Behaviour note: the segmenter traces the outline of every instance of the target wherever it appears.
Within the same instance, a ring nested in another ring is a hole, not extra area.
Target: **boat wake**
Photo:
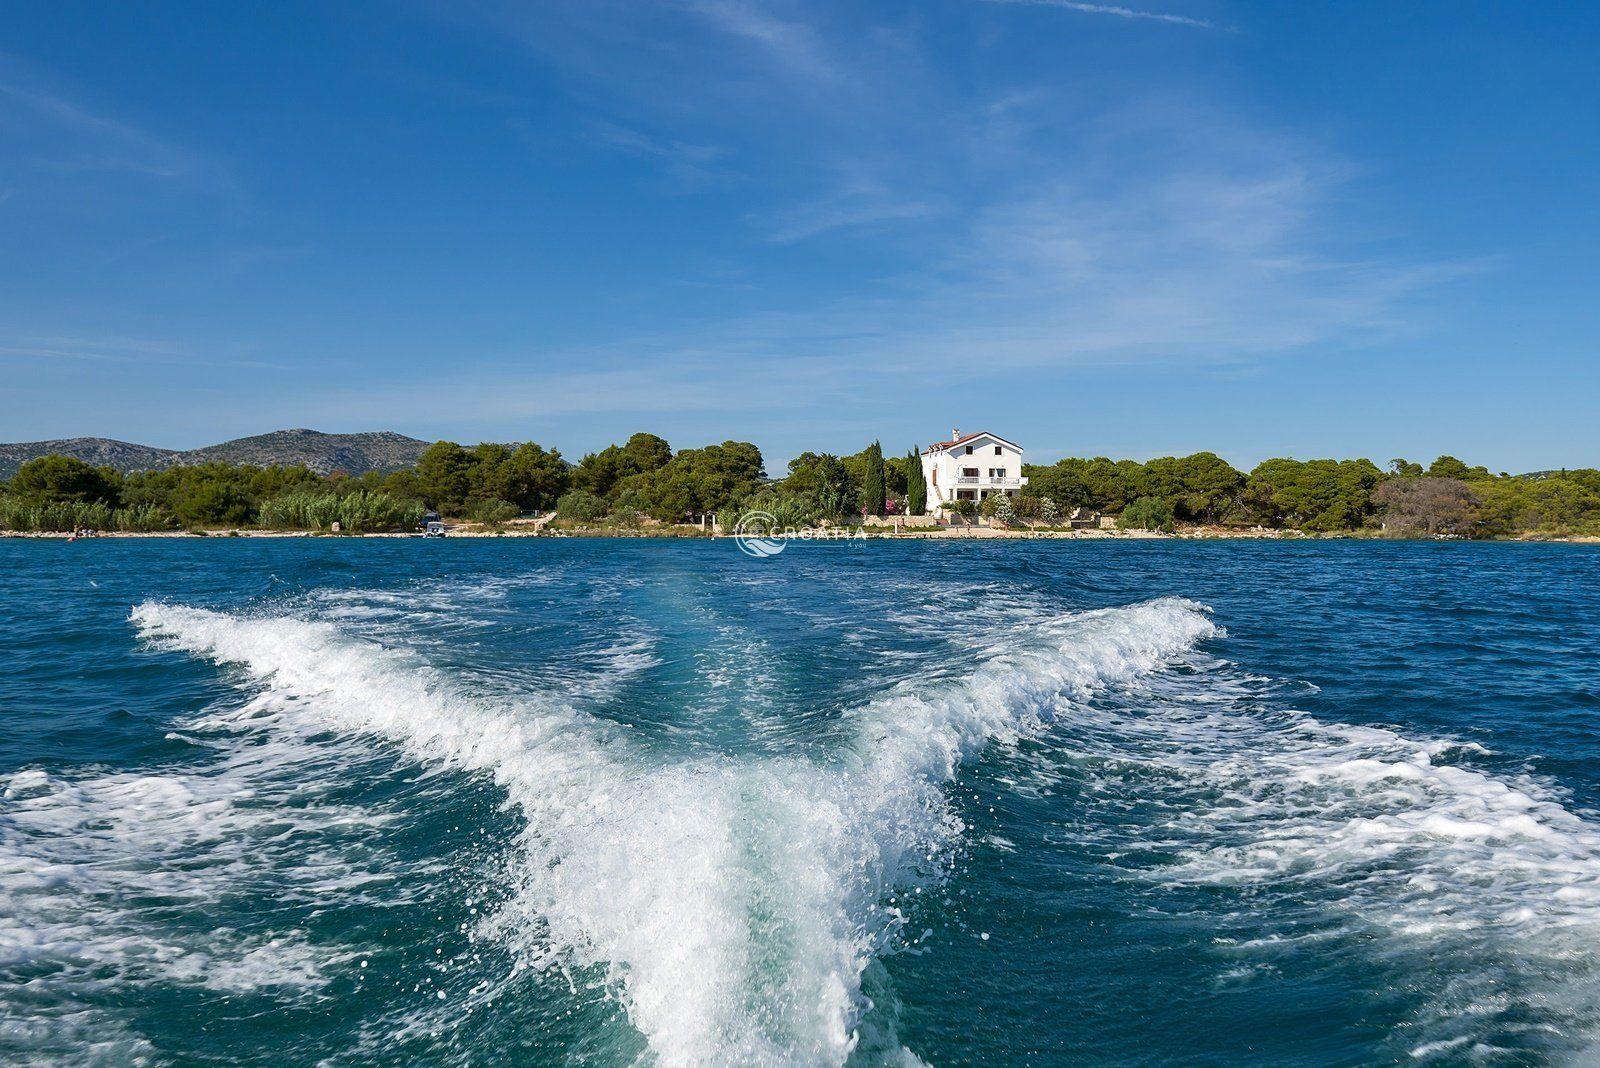
[[[478,930],[511,950],[520,966],[599,974],[661,1063],[841,1064],[853,1054],[909,1060],[887,1029],[893,1013],[874,1012],[862,983],[874,957],[895,946],[905,919],[892,894],[943,878],[963,830],[944,789],[964,761],[988,744],[1038,733],[1101,690],[1149,674],[1218,631],[1202,606],[1166,598],[1133,607],[1076,614],[1035,628],[1027,644],[988,661],[960,680],[898,687],[845,715],[847,744],[823,754],[672,758],[630,739],[628,730],[552,698],[488,698],[468,692],[414,654],[351,636],[328,624],[289,618],[255,618],[151,602],[137,607],[132,620],[151,642],[242,669],[258,695],[231,718],[238,727],[377,737],[419,762],[492,777],[524,822],[509,895]]]
[[[1072,754],[1071,774],[1086,774],[1102,818],[1081,825],[1089,850],[1114,859],[1101,876],[1155,885],[1164,901],[1183,902],[1182,889],[1206,891],[1197,910],[1185,915],[1209,929],[1224,983],[1300,981],[1374,990],[1375,1008],[1395,1021],[1386,1043],[1399,1060],[1469,1059],[1494,1062],[1595,1055],[1600,998],[1600,824],[1570,808],[1562,791],[1526,773],[1487,770],[1493,755],[1472,741],[1412,738],[1385,727],[1329,723],[1282,706],[1281,685],[1199,652],[1184,671],[1147,675],[1096,704],[1093,721],[1073,722],[1055,739]],[[1022,760],[1015,779],[1022,789],[1051,789],[1069,767],[1053,751]],[[1389,984],[1408,993],[1399,999],[1382,993]]]
[[[822,737],[773,732],[787,747],[716,749],[710,729],[673,748],[562,685],[522,692],[503,678],[436,667],[399,626],[362,637],[347,624],[145,603],[131,617],[148,644],[214,662],[246,693],[180,728],[196,759],[158,772],[12,775],[0,813],[0,970],[30,980],[0,988],[0,1010],[18,1022],[0,1036],[0,1054],[22,1063],[150,1061],[159,1053],[108,1000],[184,987],[224,998],[269,997],[276,1007],[310,1006],[364,971],[371,931],[309,930],[328,902],[394,905],[456,883],[474,952],[389,962],[385,980],[414,989],[362,1028],[373,1049],[415,1039],[423,1047],[529,980],[605,992],[632,1025],[592,1039],[663,1064],[918,1063],[900,1042],[883,957],[919,942],[913,909],[971,847],[952,780],[997,741],[980,773],[1018,796],[1094,798],[1095,818],[1074,821],[1073,846],[1090,878],[1150,887],[1140,906],[1204,926],[1220,983],[1285,982],[1410,992],[1389,1004],[1372,995],[1397,1060],[1520,1059],[1587,1054],[1600,1012],[1600,828],[1546,782],[1502,769],[1477,745],[1321,721],[1286,708],[1284,684],[1248,674],[1200,648],[1220,632],[1202,605],[1166,598],[1117,610],[996,616],[997,655],[958,677],[903,681],[827,721]],[[389,834],[420,807],[457,805],[473,778],[506,809],[472,856],[434,848],[424,880],[391,850],[432,846]],[[653,651],[597,645],[614,674],[648,669]],[[254,903],[260,923],[211,907],[222,897]],[[1039,808],[1040,827],[1063,817],[1054,799]],[[396,753],[424,772],[392,777]],[[350,779],[381,782],[376,793],[347,792]],[[740,715],[717,690],[721,715]]]

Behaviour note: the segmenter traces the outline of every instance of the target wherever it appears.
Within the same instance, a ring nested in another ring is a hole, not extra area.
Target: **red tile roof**
[[[1019,452],[1023,451],[1021,447],[1013,442],[986,431],[982,431],[966,435],[951,441],[937,442],[924,450],[924,455],[947,450],[951,448],[965,444],[981,437],[990,437],[1015,449]]]

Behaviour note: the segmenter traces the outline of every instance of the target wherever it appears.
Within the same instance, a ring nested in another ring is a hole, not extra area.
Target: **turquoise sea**
[[[0,1063],[8,1065],[1275,1065],[1595,1063],[1600,1042],[1600,554],[1574,545],[1200,542],[808,543],[756,560],[724,541],[329,540],[0,541]]]

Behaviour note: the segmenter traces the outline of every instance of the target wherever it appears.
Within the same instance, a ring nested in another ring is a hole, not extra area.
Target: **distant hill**
[[[99,466],[110,466],[124,472],[160,469],[215,461],[255,465],[303,465],[323,475],[338,469],[355,476],[370,471],[390,471],[413,465],[430,443],[392,432],[332,434],[306,429],[291,429],[238,439],[184,452],[100,438],[80,438],[0,445],[0,478],[10,478],[22,463],[35,457],[53,454],[69,455]]]
[[[238,439],[178,454],[177,465],[218,461],[259,466],[271,464],[289,465],[302,464],[321,475],[340,470],[354,476],[371,471],[389,471],[412,466],[430,443],[392,432],[331,434],[305,429],[291,429]]]
[[[10,478],[24,462],[40,456],[58,454],[74,457],[97,466],[110,466],[122,471],[160,469],[171,465],[182,454],[176,451],[102,438],[75,438],[0,445],[0,478]]]

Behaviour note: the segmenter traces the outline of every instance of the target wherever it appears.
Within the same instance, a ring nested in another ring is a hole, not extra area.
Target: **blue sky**
[[[552,443],[573,456],[646,428],[682,447],[730,437],[758,442],[774,470],[804,448],[851,452],[875,437],[896,451],[960,428],[1005,432],[1041,461],[1064,455],[1151,456],[1210,448],[1245,467],[1269,455],[1427,458],[1447,450],[1500,471],[1600,464],[1600,78],[1600,6],[1480,3],[975,0],[834,3],[763,0],[135,5],[54,0],[9,8],[0,42],[0,441],[96,434],[180,448],[287,426]]]

